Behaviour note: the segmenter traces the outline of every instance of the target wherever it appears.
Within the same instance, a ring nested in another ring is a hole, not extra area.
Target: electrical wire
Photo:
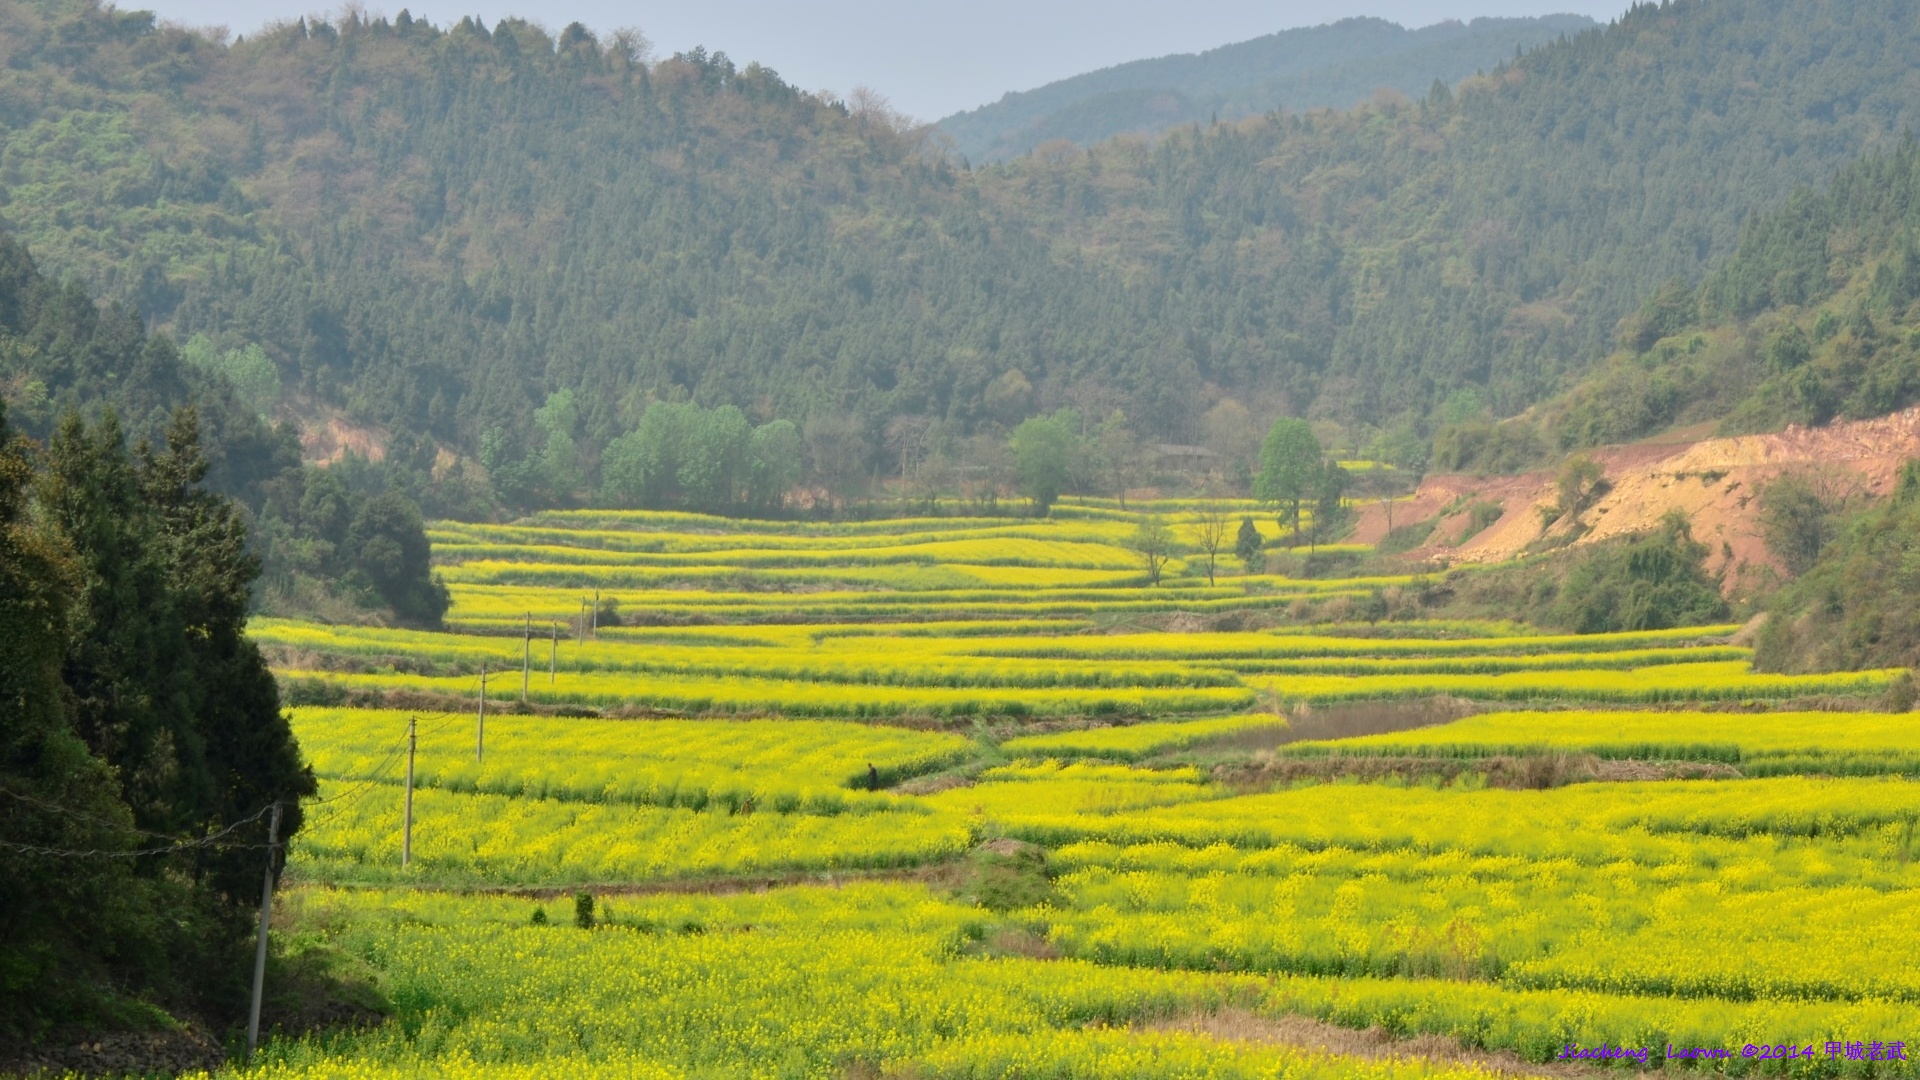
[[[0,793],[51,813],[59,813],[97,825],[154,839],[171,841],[165,845],[133,850],[65,849],[0,840],[0,850],[48,858],[141,858],[217,846],[232,850],[282,849],[285,844],[225,843],[224,838],[267,815],[273,808],[273,803],[207,837],[184,839],[123,824],[0,786]],[[390,748],[369,775],[344,781],[355,786],[322,798],[307,799],[303,805],[325,807],[320,813],[305,819],[308,825],[329,819],[356,802],[386,778],[408,740],[403,736]],[[434,734],[465,716],[461,713],[443,712],[428,719],[433,725],[425,734]],[[418,733],[418,718],[413,722]]]
[[[239,820],[209,836],[191,840],[180,840],[165,846],[135,850],[77,849],[60,849],[0,840],[0,848],[22,854],[56,858],[134,858],[173,853],[200,848],[218,846],[239,849],[271,847],[278,848],[281,844],[266,845],[254,844],[223,844],[223,839],[245,826],[260,820],[273,810],[276,804],[270,804],[250,816]]]
[[[70,808],[0,786],[0,795],[4,795],[46,811],[72,817],[102,827],[162,840],[176,841],[180,838],[173,835],[144,829],[85,811]]]
[[[312,825],[328,821],[371,792],[375,786],[389,779],[389,773],[397,762],[400,751],[407,745],[407,740],[403,735],[370,774],[364,777],[345,779],[339,782],[355,784],[352,788],[332,794],[323,799],[308,800],[308,805],[323,805],[324,809],[317,814],[307,818],[305,824]],[[432,735],[465,717],[464,713],[442,712],[426,719],[437,724],[423,732],[419,731],[420,718],[414,720],[416,735]]]

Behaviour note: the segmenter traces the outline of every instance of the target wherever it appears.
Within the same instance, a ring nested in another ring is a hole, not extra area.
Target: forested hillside
[[[1496,423],[1471,418],[1443,426],[1435,439],[1433,465],[1450,472],[1507,473],[1548,466],[1566,452],[1629,442],[1675,428],[1742,436],[1886,416],[1920,403],[1920,143],[1910,139],[1848,165],[1828,183],[1795,191],[1782,207],[1750,217],[1737,249],[1696,287],[1677,280],[1657,289],[1622,327],[1618,350],[1571,391],[1521,416]],[[1803,671],[1910,665],[1920,659],[1920,618],[1911,587],[1920,564],[1912,540],[1920,477],[1910,463],[1889,492],[1884,476],[1870,485],[1855,463],[1780,454],[1750,455],[1764,471],[1728,480],[1727,502],[1737,497],[1744,534],[1763,539],[1775,564],[1758,600],[1769,616],[1755,662],[1770,670]],[[1883,456],[1900,454],[1896,439],[1855,436]],[[1729,473],[1711,468],[1694,475],[1716,484]]]
[[[1444,469],[1504,472],[1535,465],[1552,453],[1630,441],[1672,427],[1708,424],[1720,434],[1734,435],[1881,416],[1920,400],[1920,148],[1911,138],[1889,151],[1874,153],[1840,170],[1829,183],[1797,190],[1781,207],[1750,217],[1737,249],[1697,287],[1675,280],[1657,288],[1622,326],[1617,351],[1568,392],[1522,417],[1497,425],[1471,418],[1440,429],[1434,463]]]
[[[433,581],[421,515],[411,496],[457,498],[459,484],[432,485],[426,469],[410,469],[401,444],[382,468],[355,461],[326,471],[302,465],[298,441],[290,426],[268,423],[245,373],[268,362],[254,350],[219,351],[201,337],[180,350],[164,336],[146,334],[137,315],[118,305],[99,306],[77,283],[60,284],[41,273],[27,250],[0,234],[0,385],[10,403],[14,431],[57,446],[69,420],[110,420],[118,453],[131,443],[163,444],[180,409],[194,407],[194,447],[209,491],[232,499],[254,558],[264,565],[266,581],[255,594],[250,571],[241,603],[273,610],[324,611],[342,618],[394,618],[418,624],[435,625],[446,608],[444,590]]]
[[[1905,0],[1678,0],[1638,7],[1613,27],[1581,34],[1415,104],[1248,120],[969,170],[880,106],[819,101],[763,69],[700,53],[644,64],[629,39],[601,41],[576,26],[553,38],[525,22],[434,28],[408,18],[301,23],[228,45],[74,2],[0,7],[1,214],[47,264],[135,307],[151,322],[224,357],[258,345],[278,376],[281,415],[300,417],[329,402],[387,431],[424,471],[442,447],[519,480],[508,505],[584,500],[605,487],[599,457],[658,400],[739,406],[748,423],[793,422],[817,482],[900,469],[904,430],[931,446],[1003,434],[1025,416],[1069,403],[1091,418],[1122,408],[1136,431],[1172,442],[1198,439],[1202,415],[1232,399],[1256,429],[1281,412],[1319,418],[1334,441],[1413,459],[1441,420],[1510,415],[1559,392],[1612,349],[1623,321],[1666,281],[1691,287],[1736,246],[1744,220],[1920,122],[1920,84],[1907,76],[1920,25]]]
[[[1521,51],[1595,26],[1586,16],[1556,15],[1537,18],[1483,18],[1410,29],[1374,17],[1351,18],[1321,26],[1293,29],[1202,52],[1135,61],[1057,81],[941,120],[939,126],[966,159],[977,164],[1009,160],[1050,141],[1063,139],[1084,147],[1123,134],[1153,135],[1183,124],[1235,120],[1280,109],[1296,112],[1319,108],[1351,108],[1383,89],[1423,97],[1436,79],[1450,86],[1468,76],[1494,69]]]

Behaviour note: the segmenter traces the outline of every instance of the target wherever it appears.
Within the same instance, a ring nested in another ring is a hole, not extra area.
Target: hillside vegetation
[[[1540,422],[1560,448],[1569,449],[1630,440],[1671,426],[1714,420],[1722,434],[1742,434],[1885,415],[1920,400],[1920,180],[1920,145],[1911,140],[1846,166],[1827,185],[1799,190],[1782,207],[1751,219],[1734,254],[1695,290],[1674,282],[1656,291],[1623,329],[1623,349],[1564,401],[1543,410]]]
[[[164,336],[146,334],[136,314],[118,305],[99,306],[77,283],[61,283],[42,274],[25,248],[0,234],[0,387],[12,402],[11,429],[40,442],[57,443],[69,421],[90,417],[115,430],[115,451],[142,441],[161,446],[181,408],[194,408],[194,443],[208,490],[233,499],[251,555],[264,566],[264,588],[243,590],[253,604],[273,609],[325,610],[330,616],[436,624],[447,605],[445,593],[432,579],[421,513],[409,494],[429,495],[430,474],[409,469],[398,454],[386,469],[372,470],[359,463],[324,470],[302,465],[298,440],[289,426],[269,423],[242,391],[234,366],[246,364],[246,352],[218,354],[198,338],[180,350]],[[456,492],[448,485],[431,495],[442,503]]]
[[[1282,411],[1323,419],[1347,442],[1413,460],[1437,418],[1510,415],[1552,395],[1612,348],[1618,325],[1665,281],[1696,282],[1735,247],[1746,216],[1917,125],[1920,87],[1905,75],[1916,29],[1903,3],[1674,0],[1549,46],[1418,103],[1255,119],[969,171],[879,105],[852,107],[799,93],[770,71],[701,52],[645,64],[631,39],[601,40],[574,26],[554,38],[525,22],[435,28],[409,18],[303,22],[228,45],[78,2],[0,7],[3,215],[44,262],[224,355],[257,344],[275,367],[286,408],[332,403],[431,457],[434,445],[511,469],[554,441],[533,416],[556,392],[573,391],[578,487],[522,486],[510,504],[566,503],[600,487],[599,455],[658,399],[738,406],[753,425],[787,418],[801,430],[815,480],[891,471],[900,459],[899,420],[977,466],[969,440],[1068,402],[1097,418],[1119,407],[1143,434],[1196,442],[1208,411],[1230,400],[1257,424]]]
[[[1542,466],[1560,452],[1627,442],[1674,427],[1707,426],[1731,436],[1879,417],[1920,403],[1920,144],[1910,140],[1843,168],[1829,184],[1799,190],[1781,208],[1750,219],[1736,252],[1696,289],[1674,282],[1656,291],[1623,327],[1619,351],[1573,390],[1525,416],[1497,424],[1472,418],[1440,429],[1433,462],[1444,469],[1501,473]],[[1758,482],[1738,498],[1745,533],[1762,537],[1787,586],[1760,599],[1770,615],[1756,663],[1766,670],[1811,671],[1912,664],[1920,659],[1920,614],[1906,601],[1915,561],[1910,540],[1915,489],[1911,470],[1900,475],[1887,505],[1863,501],[1865,456],[1849,463],[1763,458],[1764,473],[1742,478]],[[1699,472],[1702,482],[1729,474],[1721,468]]]
[[[1185,124],[1236,120],[1281,109],[1351,108],[1383,90],[1423,97],[1437,79],[1448,86],[1511,61],[1517,52],[1596,25],[1586,16],[1556,15],[1535,18],[1479,18],[1466,23],[1451,20],[1412,30],[1379,18],[1355,17],[1325,25],[1288,30],[1194,54],[1181,54],[1125,63],[1003,96],[999,101],[944,118],[938,126],[967,160],[977,164],[1010,160],[1053,140],[1065,140],[1084,147],[1123,134],[1151,135]]]

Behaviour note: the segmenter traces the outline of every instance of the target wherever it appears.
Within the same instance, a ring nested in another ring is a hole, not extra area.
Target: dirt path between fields
[[[1570,1062],[1538,1063],[1527,1061],[1511,1051],[1470,1050],[1454,1038],[1432,1034],[1398,1039],[1378,1027],[1359,1031],[1300,1015],[1264,1016],[1242,1009],[1229,1008],[1206,1014],[1191,1015],[1135,1026],[1135,1031],[1199,1035],[1219,1041],[1285,1047],[1312,1052],[1372,1059],[1421,1059],[1441,1064],[1477,1067],[1500,1075],[1586,1079],[1619,1076],[1619,1070]]]

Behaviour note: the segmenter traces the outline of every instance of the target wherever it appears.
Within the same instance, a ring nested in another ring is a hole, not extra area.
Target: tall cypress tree
[[[210,466],[201,448],[197,412],[189,406],[176,412],[166,432],[167,448],[160,453],[144,443],[136,449],[135,475],[154,528],[156,560],[162,565],[169,586],[172,623],[184,634],[181,643],[187,666],[191,738],[202,774],[193,785],[201,797],[194,810],[194,827],[225,826],[276,800],[283,801],[282,836],[291,836],[302,824],[298,799],[317,790],[279,705],[277,686],[258,647],[244,635],[251,590],[261,564],[248,550],[246,524],[237,505],[203,486]],[[228,905],[247,905],[257,894],[258,854],[236,849],[201,849],[195,869]]]
[[[111,411],[91,427],[72,414],[62,420],[49,449],[39,497],[47,518],[71,549],[78,589],[61,668],[78,736],[117,774],[120,795],[141,830],[176,837],[205,836],[254,817],[233,839],[256,844],[266,838],[259,811],[276,800],[283,803],[281,837],[290,837],[302,823],[297,800],[317,790],[279,706],[276,686],[258,649],[243,636],[249,593],[260,567],[247,550],[245,525],[235,504],[203,487],[207,467],[192,409],[174,415],[163,451],[143,443],[130,454]],[[258,895],[261,852],[243,845],[196,847],[178,856],[143,858],[135,866],[148,880],[186,887],[194,931],[171,940],[172,981],[216,1003],[241,989],[247,912]]]
[[[136,842],[130,811],[117,797],[114,775],[72,729],[72,701],[62,679],[62,665],[82,573],[61,538],[29,513],[34,467],[28,444],[10,429],[0,401],[0,657],[0,801],[0,976],[0,1038],[31,1037],[54,1015],[82,1023],[101,1020],[102,985],[139,986],[149,983],[166,963],[160,887],[136,878],[125,860],[75,859],[46,853],[50,850],[129,850]]]

